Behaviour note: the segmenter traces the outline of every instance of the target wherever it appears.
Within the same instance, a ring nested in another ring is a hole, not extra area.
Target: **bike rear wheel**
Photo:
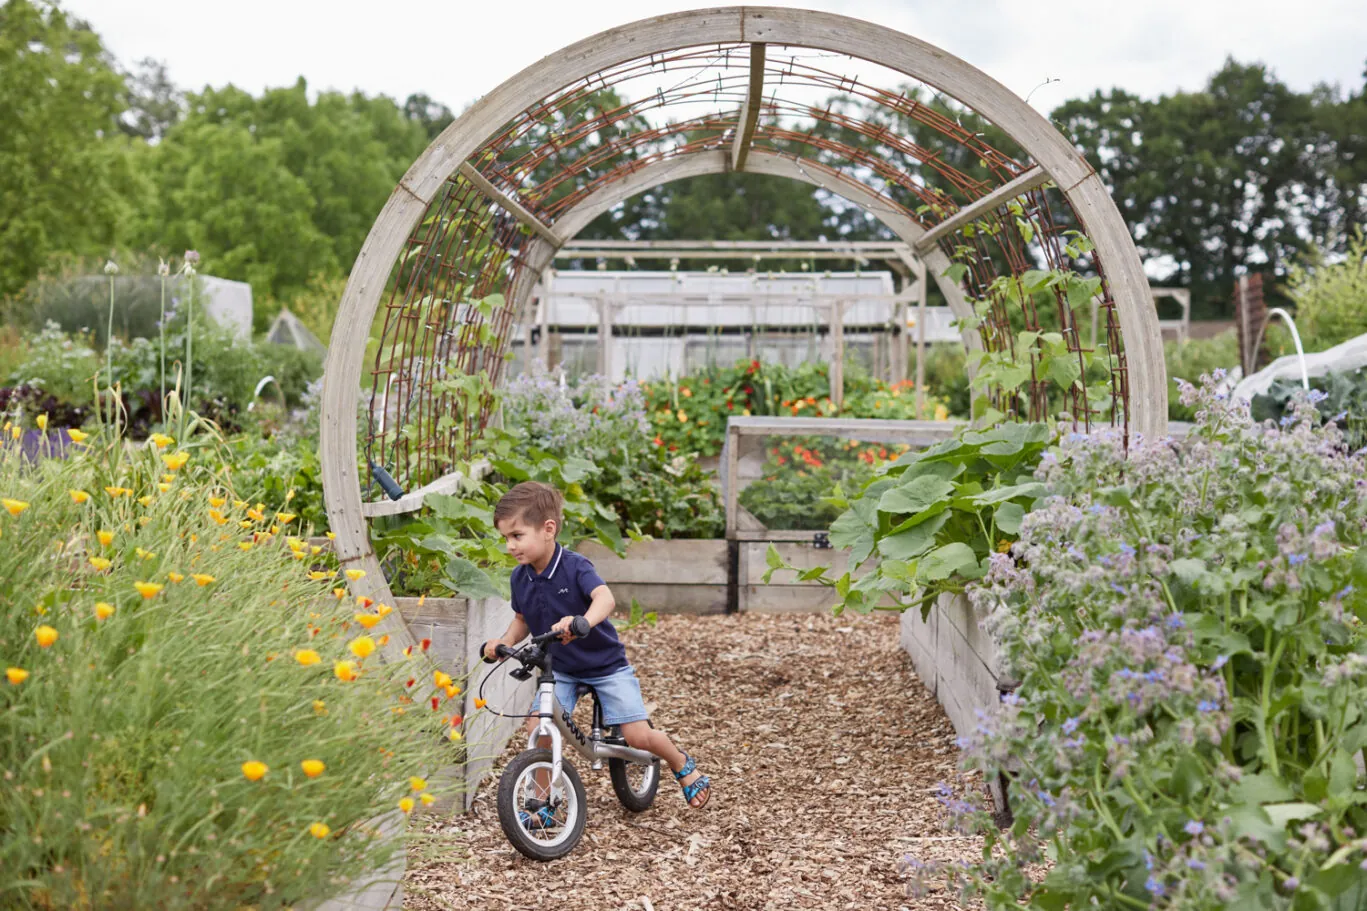
[[[549,782],[552,769],[551,750],[533,749],[518,754],[507,766],[500,777],[497,799],[499,820],[506,837],[519,852],[532,860],[550,861],[564,856],[573,850],[582,836],[586,822],[586,800],[582,782],[573,766],[562,758],[560,778]],[[546,810],[528,810],[528,801],[547,801]],[[550,783],[549,794],[540,786],[539,778]]]
[[[657,756],[648,766],[614,758],[608,760],[610,776],[614,792],[623,806],[629,811],[635,813],[643,812],[651,806],[656,795],[660,780],[660,761]],[[621,735],[619,727],[615,726],[610,729],[608,743],[627,745]]]

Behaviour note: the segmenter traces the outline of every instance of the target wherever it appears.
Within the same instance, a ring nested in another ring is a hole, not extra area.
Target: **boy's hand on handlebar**
[[[505,659],[496,655],[496,647],[503,644],[502,640],[494,639],[486,641],[483,648],[483,656],[486,661],[492,662],[497,661],[501,662]]]
[[[572,620],[576,618],[572,616],[564,616],[551,627],[551,632],[559,634],[559,640],[562,644],[566,644],[572,641],[575,637],[570,628]]]

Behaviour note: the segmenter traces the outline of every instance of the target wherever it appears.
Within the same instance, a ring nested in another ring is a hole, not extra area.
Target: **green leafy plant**
[[[847,499],[838,487],[833,500],[847,510],[830,527],[831,546],[848,552],[848,569],[838,577],[829,576],[829,566],[800,570],[785,563],[772,544],[767,552],[766,584],[777,570],[797,572],[800,581],[815,581],[833,588],[839,599],[834,608],[837,614],[848,608],[863,613],[876,609],[884,598],[891,599],[898,610],[920,607],[924,616],[940,594],[958,592],[986,573],[991,556],[1013,542],[1027,511],[1044,488],[1030,477],[1053,434],[1045,424],[1006,424],[988,431],[969,431],[922,451],[908,453],[879,471],[879,476]],[[877,563],[856,578],[857,570],[877,555]]]
[[[1343,261],[1329,264],[1319,253],[1312,256],[1308,264],[1296,264],[1291,267],[1288,278],[1289,289],[1296,305],[1296,322],[1307,351],[1323,350],[1367,332],[1367,233],[1359,226],[1349,243]]]
[[[1367,368],[1360,368],[1349,375],[1336,372],[1312,379],[1309,400],[1316,408],[1322,419],[1336,424],[1344,434],[1344,442],[1349,450],[1355,451],[1367,446]],[[1267,392],[1253,397],[1250,403],[1250,412],[1255,421],[1273,420],[1280,423],[1294,413],[1296,401],[1305,394],[1300,383],[1293,380],[1278,379],[1273,381]]]

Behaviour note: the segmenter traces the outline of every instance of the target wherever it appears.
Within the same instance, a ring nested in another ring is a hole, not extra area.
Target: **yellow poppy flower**
[[[112,543],[114,536],[112,532],[105,530],[97,531],[97,537],[102,546],[108,546]]]
[[[173,583],[179,583],[185,578],[183,574],[176,572],[169,572],[168,575],[169,580]]]
[[[315,545],[310,546],[310,551],[312,555],[318,555],[322,550],[321,546]]]
[[[448,731],[448,738],[453,742],[462,740],[462,733],[457,729],[453,728]]]
[[[325,765],[322,761],[314,759],[309,759],[301,762],[301,768],[308,778],[315,778],[322,774],[325,770]]]
[[[234,507],[240,509],[245,508],[248,504],[244,501],[235,499],[233,502]]]
[[[88,438],[88,434],[78,429],[68,429],[67,432],[69,437],[73,443],[79,444],[84,442]]]
[[[292,554],[292,558],[296,561],[301,561],[306,558],[307,554],[302,552],[295,552]]]
[[[264,521],[264,514],[258,510],[254,509],[250,509],[245,513],[250,519],[256,522],[260,522]]]
[[[67,491],[68,493],[74,503],[78,505],[86,503],[90,498],[90,494],[82,490],[72,489]]]
[[[438,671],[434,671],[434,683],[436,687],[443,688],[452,685],[452,678],[444,672]]]
[[[154,498],[149,495],[145,495],[138,498],[139,504],[145,507],[149,506],[154,502]]]
[[[16,667],[7,667],[6,672],[6,676],[9,683],[16,686],[24,682],[30,676],[30,672],[24,669]]]
[[[333,594],[339,601],[345,597],[346,592],[345,588],[338,587],[333,589]]]
[[[154,433],[149,438],[159,450],[175,442],[174,438],[161,433]]]
[[[329,531],[324,534],[330,540],[335,540],[335,532]]]
[[[211,575],[200,573],[192,574],[191,578],[195,581],[198,586],[204,587],[216,581],[215,577]]]
[[[321,822],[315,822],[309,826],[308,830],[310,834],[319,839],[326,838],[331,832],[330,828],[325,824]]]
[[[309,649],[304,649],[296,652],[295,657],[296,661],[301,665],[306,666],[316,665],[322,660],[316,651]]]
[[[260,780],[267,774],[268,768],[264,763],[257,761],[249,761],[242,764],[241,769],[244,776],[250,781],[255,782]]]
[[[107,494],[112,498],[117,498],[126,494],[131,493],[131,491],[125,488],[118,486],[107,486],[103,488]]]
[[[238,543],[239,548],[244,552],[250,550],[253,545],[252,542],[248,542],[244,541]]]
[[[351,641],[348,646],[349,650],[358,658],[363,659],[367,657],[374,652],[376,645],[373,639],[368,636],[361,636]]]
[[[115,607],[105,602],[97,602],[94,607],[95,614],[98,620],[103,620],[107,619],[115,613]]]
[[[238,522],[240,528],[247,529],[252,528],[253,524],[250,520],[245,519]]]
[[[30,504],[27,502],[6,498],[2,498],[0,503],[12,516],[16,517],[29,508]]]
[[[378,615],[363,613],[355,613],[353,620],[367,630],[371,629],[379,623],[381,619]]]
[[[366,571],[362,569],[352,568],[345,571],[346,577],[351,581],[357,581],[365,577]]]
[[[162,481],[168,484],[173,483],[175,479],[175,475],[171,474],[163,474]]]
[[[483,709],[487,704],[486,700],[477,697],[474,701],[475,709]]]
[[[376,609],[381,618],[385,617],[392,612],[393,608],[385,604],[380,604]]]
[[[11,435],[13,440],[19,440],[22,434],[22,431],[20,426],[16,424],[11,429]]]
[[[409,778],[410,786],[413,791],[417,792],[425,790],[427,787],[427,782],[422,777],[413,776]]]
[[[35,629],[35,638],[39,646],[46,649],[56,642],[59,637],[58,631],[52,627],[47,625],[41,625]]]
[[[401,811],[406,814],[411,813],[415,805],[414,800],[408,797],[404,797],[399,800],[398,805]]]
[[[157,554],[140,547],[136,547],[135,552],[136,556],[143,560],[154,558]]]
[[[173,472],[180,470],[186,463],[190,457],[189,453],[182,451],[177,451],[176,453],[168,455],[163,455],[162,459],[168,469]]]
[[[210,509],[208,512],[210,518],[217,524],[221,526],[227,523],[227,518],[220,513],[217,509]]]
[[[134,582],[134,587],[144,599],[151,599],[161,592],[164,587],[162,584],[143,581]]]
[[[420,794],[418,800],[425,806],[429,806],[435,802],[436,798],[429,793],[423,792],[425,793]]]
[[[276,520],[283,524],[287,524],[291,522],[296,518],[296,514],[280,512],[281,513],[276,513]]]
[[[313,581],[323,581],[329,579],[332,574],[325,571],[317,570],[315,571],[311,571],[307,574],[309,579]]]
[[[222,507],[226,502],[226,498],[220,497],[209,497],[210,506],[216,509]]]
[[[340,681],[346,682],[354,681],[359,676],[356,672],[354,663],[350,661],[337,661],[334,665],[334,674]]]
[[[443,688],[446,694],[448,699],[453,698],[460,694],[462,691],[458,685],[452,685]]]
[[[314,700],[312,704],[315,713],[319,715],[326,715],[327,711],[325,703],[323,700]]]
[[[112,566],[112,561],[103,557],[91,557],[89,560],[90,564],[97,570],[102,572],[107,570]]]
[[[45,413],[37,417],[35,422],[40,430],[46,430],[48,422],[48,415]]]
[[[157,485],[160,492],[168,492],[171,488],[171,484],[168,482],[162,482]]]

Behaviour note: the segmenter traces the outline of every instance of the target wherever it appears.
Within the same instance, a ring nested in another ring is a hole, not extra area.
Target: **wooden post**
[[[916,385],[916,412],[918,420],[924,417],[924,398],[926,347],[926,315],[927,293],[926,284],[923,277],[917,287],[917,342]]]
[[[843,320],[845,301],[836,300],[831,303],[830,332],[833,349],[830,371],[831,398],[838,410],[843,404],[843,378],[844,343]]]
[[[615,295],[603,294],[598,295],[599,320],[598,335],[597,369],[600,375],[607,377],[611,366],[610,349],[612,338],[612,312],[616,300]]]

